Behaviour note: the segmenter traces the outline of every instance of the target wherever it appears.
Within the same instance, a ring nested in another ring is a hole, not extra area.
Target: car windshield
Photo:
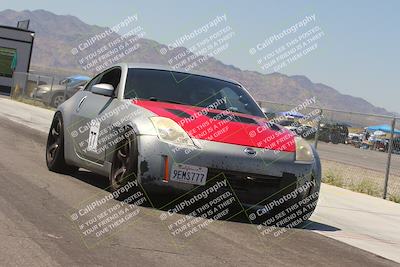
[[[130,98],[147,99],[155,101],[160,101],[176,103],[200,107],[210,107],[220,110],[225,110],[252,115],[264,118],[264,114],[247,92],[238,85],[233,83],[213,78],[203,76],[171,71],[160,70],[131,68],[128,72],[125,89],[125,98]]]
[[[77,85],[83,84],[87,82],[87,80],[80,79],[68,78],[66,79],[65,79],[61,81],[60,80],[60,85],[66,85],[66,83],[68,87],[73,87]]]

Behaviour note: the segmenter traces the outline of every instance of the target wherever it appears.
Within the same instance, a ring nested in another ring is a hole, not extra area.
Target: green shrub
[[[391,195],[390,193],[389,198],[389,200],[397,203],[400,203],[400,195]]]
[[[379,197],[381,197],[381,191],[377,185],[371,181],[366,179],[364,179],[359,182],[354,184],[351,184],[349,187],[350,190],[357,192],[363,193],[374,196]]]
[[[342,176],[341,172],[330,169],[326,171],[326,173],[322,178],[322,182],[339,187],[344,187],[345,184],[343,179]]]

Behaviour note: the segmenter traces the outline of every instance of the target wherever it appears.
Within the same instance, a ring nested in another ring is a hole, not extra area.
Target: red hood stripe
[[[212,109],[206,110],[207,109],[192,106],[153,101],[143,100],[135,100],[133,103],[149,110],[159,116],[169,118],[173,120],[181,126],[192,138],[232,144],[280,151],[295,152],[294,134],[284,128],[280,130],[268,127],[266,119],[245,114],[241,114]],[[237,116],[241,122],[232,120],[233,116]],[[254,121],[253,124],[248,122]]]

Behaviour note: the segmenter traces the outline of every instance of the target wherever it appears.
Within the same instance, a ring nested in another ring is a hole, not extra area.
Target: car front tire
[[[138,162],[138,157],[137,138],[135,132],[130,128],[128,128],[124,131],[123,138],[119,143],[116,148],[114,153],[113,158],[111,170],[109,177],[109,181],[110,185],[109,190],[110,192],[114,192],[118,190],[125,185],[130,181],[136,180],[137,176]]]
[[[46,149],[46,163],[49,170],[59,173],[71,173],[77,171],[79,167],[71,166],[65,162],[64,149],[64,130],[63,121],[61,113],[57,112],[54,116],[49,132],[47,140]]]

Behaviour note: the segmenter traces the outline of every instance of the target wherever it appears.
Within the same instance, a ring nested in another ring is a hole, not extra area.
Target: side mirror
[[[114,91],[114,87],[110,84],[102,83],[98,84],[97,84],[92,87],[91,90],[92,93],[101,95],[110,97],[112,96]]]

